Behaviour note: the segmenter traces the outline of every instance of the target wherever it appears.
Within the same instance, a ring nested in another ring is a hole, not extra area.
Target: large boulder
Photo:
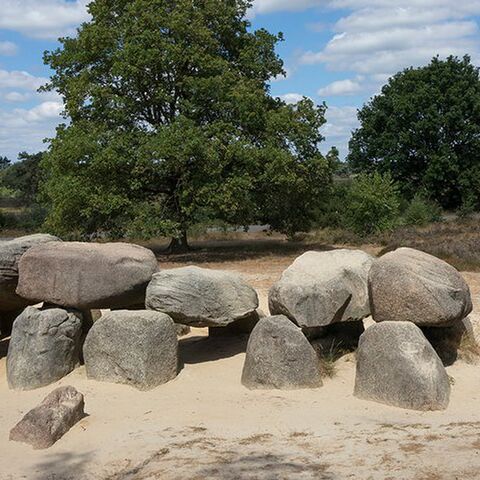
[[[83,351],[87,377],[95,380],[107,382],[129,384],[140,390],[150,390],[175,378],[178,372],[179,363],[177,334],[175,326],[171,318],[164,314],[152,311],[125,311],[119,310],[106,313],[94,324],[87,336],[84,346]]]
[[[48,385],[62,378],[71,372],[79,362],[82,334],[82,319],[79,313],[56,308],[42,310],[32,307],[27,307],[24,311],[15,321],[13,327],[7,355],[7,377],[10,388],[18,390],[30,390]]]
[[[291,266],[283,273],[281,278],[271,289],[269,293],[269,306],[271,314],[283,314],[304,329],[318,328],[339,322],[348,322],[360,320],[370,315],[367,284],[368,272],[374,260],[371,256],[362,251],[344,249],[325,252],[310,251],[297,258]]]
[[[376,324],[367,329],[360,339],[357,355],[357,363],[354,395],[359,398],[408,409],[419,410],[443,410],[448,406],[450,393],[450,385],[447,373],[438,355],[417,326],[410,322],[387,322]]]
[[[31,301],[42,301],[61,306],[80,309],[79,310],[126,307],[144,302],[146,286],[158,268],[156,259],[152,251],[136,245],[121,243],[108,243],[104,244],[72,242],[57,242],[37,246],[30,249],[22,257],[19,263],[19,281],[16,293]]]
[[[409,248],[400,248],[383,256],[375,261],[370,271],[369,278],[369,286],[372,315],[375,321],[408,321],[420,326],[442,327],[451,325],[467,316],[472,310],[472,304],[470,292],[468,285],[456,269],[440,259],[420,251]]]
[[[242,384],[250,389],[295,389],[320,387],[322,383],[319,362],[314,350],[300,329],[284,316],[272,316],[260,320],[251,334],[249,339],[242,376]]]
[[[4,312],[14,312],[19,313],[28,305],[32,303],[27,300],[19,296],[16,292],[18,281],[18,264],[21,257],[27,250],[34,246],[54,241],[60,241],[58,238],[47,234],[36,234],[17,238],[13,240],[0,242],[0,315]]]
[[[198,327],[206,327],[225,326],[241,319],[248,317],[254,313],[258,306],[258,296],[254,289],[247,284],[238,274],[230,272],[206,269],[192,266],[162,271],[154,275],[147,289],[146,304],[147,308],[168,314],[175,322]]]
[[[40,405],[29,411],[15,427],[10,432],[10,440],[30,444],[35,449],[45,449],[50,447],[75,425],[79,421],[85,416],[84,409],[84,396],[71,386],[58,387],[44,399]]]

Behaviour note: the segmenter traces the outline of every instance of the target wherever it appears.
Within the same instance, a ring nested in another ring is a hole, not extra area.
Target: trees
[[[383,90],[359,111],[360,128],[353,133],[348,161],[355,172],[390,172],[393,178],[400,183],[403,194],[411,199],[417,192],[422,191],[445,208],[456,208],[463,204],[474,202],[478,208],[480,204],[480,88],[479,69],[472,65],[469,56],[463,58],[451,57],[443,61],[435,57],[428,66],[420,68],[409,68],[391,78]]]
[[[10,161],[6,156],[0,156],[0,170],[3,170],[9,166],[11,162]]]
[[[245,14],[251,3],[246,0],[95,0],[88,6],[93,20],[82,25],[75,38],[64,38],[60,49],[45,54],[45,62],[56,71],[45,90],[57,90],[64,97],[66,114],[72,123],[60,127],[43,164],[47,172],[44,194],[51,207],[47,223],[51,230],[60,234],[75,232],[80,235],[102,231],[114,236],[129,234],[174,236],[172,247],[186,245],[186,232],[193,223],[208,218],[217,218],[239,225],[264,221],[287,233],[309,226],[308,206],[329,187],[331,162],[320,154],[318,144],[323,139],[317,130],[324,122],[325,105],[315,106],[308,98],[292,106],[269,95],[269,78],[283,74],[282,62],[275,52],[275,44],[283,38],[261,30],[251,32]]]
[[[42,173],[40,165],[43,155],[43,151],[32,155],[22,151],[18,156],[18,162],[11,164],[2,169],[1,182],[2,186],[14,191],[19,199],[26,205],[31,205],[36,202],[37,197],[39,190],[42,177]]]

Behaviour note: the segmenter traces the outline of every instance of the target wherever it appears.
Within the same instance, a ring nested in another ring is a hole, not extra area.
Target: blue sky
[[[480,0],[255,0],[249,15],[255,28],[264,27],[273,32],[283,31],[286,40],[279,46],[279,52],[284,60],[288,74],[286,78],[272,81],[272,94],[293,102],[304,94],[319,103],[325,101],[329,107],[327,115],[328,122],[323,130],[326,140],[323,150],[335,144],[345,156],[351,131],[357,126],[356,110],[380,89],[390,75],[406,67],[425,64],[435,55],[445,56],[470,54],[475,64],[480,65]],[[0,0],[0,154],[15,159],[19,151],[35,152],[44,148],[43,139],[53,135],[62,110],[62,100],[55,94],[37,94],[36,89],[46,81],[50,73],[41,60],[43,51],[56,48],[58,36],[74,34],[76,26],[89,18],[86,7],[90,0]]]

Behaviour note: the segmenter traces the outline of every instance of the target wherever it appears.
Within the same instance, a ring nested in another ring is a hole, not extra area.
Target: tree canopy
[[[383,90],[359,111],[360,128],[353,133],[348,160],[353,172],[389,172],[400,185],[404,195],[411,199],[417,192],[423,192],[445,208],[456,208],[462,205],[473,203],[480,207],[480,86],[479,69],[472,64],[469,56],[463,58],[451,57],[445,60],[434,58],[429,65],[421,68],[409,68],[391,78]]]
[[[2,172],[0,176],[0,185],[14,192],[19,199],[26,205],[32,205],[36,201],[39,191],[42,178],[42,173],[40,165],[42,159],[43,153],[30,154],[26,152],[22,152],[18,154],[18,161],[14,163],[8,162],[5,167],[1,168]]]
[[[45,61],[55,72],[45,89],[58,91],[64,97],[65,114],[72,122],[59,128],[43,163],[47,177],[43,195],[51,206],[47,225],[58,234],[107,232],[111,235],[169,235],[181,239],[192,224],[210,218],[220,219],[239,226],[262,221],[287,234],[309,227],[311,205],[324,195],[330,184],[333,160],[320,155],[319,144],[323,139],[318,129],[325,123],[325,105],[316,105],[306,98],[295,105],[289,105],[269,93],[270,78],[284,74],[282,61],[275,52],[275,45],[283,38],[261,29],[253,32],[245,16],[251,4],[245,0],[94,0],[89,6],[91,21],[82,25],[74,38],[61,39],[61,48],[45,54]]]

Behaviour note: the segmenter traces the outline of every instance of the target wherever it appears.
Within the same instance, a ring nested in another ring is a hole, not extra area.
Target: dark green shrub
[[[406,225],[411,225],[422,226],[434,222],[442,221],[442,210],[436,203],[426,198],[421,194],[416,194],[407,207],[403,215],[403,223]]]
[[[353,180],[347,196],[347,204],[345,212],[345,226],[355,232],[356,234],[364,236],[392,229],[398,225],[400,206],[400,196],[398,186],[393,180],[389,173],[382,175],[376,172],[369,175],[365,174],[361,174]]]

